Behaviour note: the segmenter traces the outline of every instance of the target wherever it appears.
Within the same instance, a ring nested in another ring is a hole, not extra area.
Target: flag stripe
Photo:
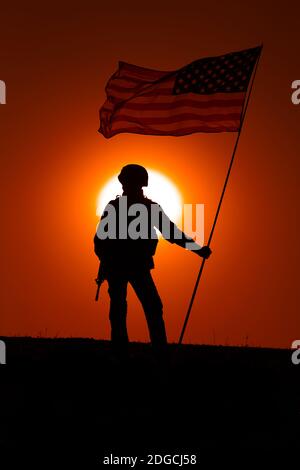
[[[120,86],[135,88],[133,87],[139,87],[145,85],[154,85],[159,86],[162,84],[168,84],[175,83],[175,75],[171,76],[169,75],[161,78],[157,80],[149,80],[139,79],[125,75],[120,75],[120,76],[113,78],[115,79],[110,79],[107,84],[107,86],[118,84]]]
[[[202,96],[204,95],[196,95],[191,93],[183,96],[184,97],[177,97],[173,95],[157,99],[153,98],[152,99],[142,96],[137,96],[119,103],[115,110],[117,113],[120,109],[127,110],[130,114],[134,110],[138,110],[143,111],[147,108],[153,110],[154,115],[157,112],[165,112],[169,109],[175,111],[181,107],[190,106],[195,110],[198,109],[211,109],[217,106],[221,110],[234,107],[239,108],[243,106],[245,94],[237,93],[233,96],[229,94]]]
[[[122,109],[131,110],[140,110],[144,111],[148,110],[155,111],[171,110],[179,108],[189,107],[205,109],[209,108],[234,107],[239,107],[243,105],[243,99],[238,99],[220,100],[216,99],[211,101],[207,101],[201,100],[197,101],[194,99],[178,99],[170,102],[158,103],[151,102],[149,103],[140,103],[129,102],[125,103]]]
[[[109,80],[108,83],[109,84],[114,81],[116,81],[120,82],[120,85],[124,84],[124,86],[127,86],[129,84],[137,84],[146,83],[150,82],[147,80],[143,80],[140,78],[133,77],[128,75],[123,75],[125,76],[119,76]]]
[[[146,124],[146,119],[157,118],[165,119],[167,118],[179,116],[179,119],[188,119],[190,114],[200,119],[204,119],[208,116],[217,116],[218,119],[223,115],[227,116],[238,115],[240,118],[241,107],[232,107],[222,108],[218,107],[206,108],[201,109],[196,107],[188,106],[190,107],[181,107],[176,110],[159,110],[155,111],[151,110],[133,110],[128,111],[124,106],[120,110],[115,112],[114,120],[119,120],[119,116],[125,116],[124,119],[128,119],[128,116],[132,117],[135,121],[138,120]]]
[[[171,94],[172,88],[168,87],[153,88],[148,91],[148,87],[143,89],[141,88],[137,90],[132,89],[132,91],[126,90],[122,87],[114,86],[111,88],[118,93],[108,93],[109,97],[125,99],[132,97],[136,98],[141,97],[158,97],[162,96],[167,97],[171,97],[174,99],[178,98]],[[215,94],[210,94],[206,97],[215,96]],[[228,92],[228,95],[232,95],[233,93]],[[200,95],[201,98],[206,95]],[[135,97],[136,92],[139,94]]]
[[[234,132],[238,131],[239,127],[239,120],[238,123],[234,124],[233,123],[215,126],[216,127],[204,125],[205,124],[188,127],[184,127],[180,126],[171,130],[168,130],[167,134],[165,130],[161,130],[152,128],[148,129],[143,127],[135,127],[131,126],[123,127],[112,129],[111,133],[111,137],[117,134],[122,133],[133,133],[147,135],[158,135],[165,136],[163,135],[182,136],[192,134],[198,132],[211,133]]]
[[[242,103],[245,97],[245,93],[223,93],[204,95],[199,95],[192,93],[177,96],[170,93],[162,98],[156,99],[156,96],[154,94],[154,98],[150,99],[144,94],[130,94],[130,100],[123,97],[122,98],[124,105],[130,103],[143,103],[147,104],[156,103],[163,103],[178,102],[182,100],[189,99],[198,102],[210,102],[219,100],[221,101],[225,101],[240,100],[240,103]],[[110,96],[110,100],[114,100],[118,95],[113,95],[115,96]]]
[[[137,66],[133,64],[126,63],[121,61],[119,64],[119,72],[120,76],[128,76],[137,79],[149,82],[159,80],[164,77],[176,72],[177,71],[172,72],[168,71],[163,71]]]
[[[201,121],[202,120],[206,122],[228,120],[240,120],[240,114],[236,113],[228,114],[230,113],[223,114],[203,115],[200,119],[200,115],[191,113],[183,113],[176,115],[172,115],[165,117],[153,117],[149,118],[143,117],[142,120],[138,117],[122,114],[115,116],[114,121],[117,122],[123,121],[126,122],[131,122],[142,121],[144,125],[161,124],[170,124],[176,122],[192,120],[197,120]]]
[[[113,124],[112,131],[116,131],[120,129],[128,128],[127,132],[130,132],[133,128],[138,129],[146,129],[148,134],[155,133],[155,134],[164,132],[166,136],[168,132],[177,132],[180,127],[185,132],[186,129],[196,128],[197,127],[202,128],[211,129],[217,132],[222,132],[226,128],[238,128],[239,120],[235,120],[227,121],[229,120],[207,122],[204,120],[190,120],[183,123],[178,123],[178,122],[161,125],[142,125],[138,122],[118,122]]]
[[[156,92],[161,92],[163,93],[167,91],[168,96],[171,93],[174,85],[175,79],[174,77],[170,78],[172,79],[164,80],[158,83],[154,82],[140,82],[138,86],[129,86],[124,85],[122,81],[118,79],[113,82],[109,83],[106,88],[106,92],[110,95],[114,96],[114,92],[121,93],[122,95],[127,94],[137,93],[141,92],[150,93],[155,89]]]

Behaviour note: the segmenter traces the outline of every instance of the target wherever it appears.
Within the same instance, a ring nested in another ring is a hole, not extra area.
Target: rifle
[[[101,263],[100,262],[99,266],[97,278],[96,277],[95,281],[97,285],[97,289],[96,292],[95,301],[98,301],[101,284],[104,282],[104,275]]]

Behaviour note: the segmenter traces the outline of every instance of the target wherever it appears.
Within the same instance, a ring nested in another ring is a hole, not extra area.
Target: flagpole
[[[213,223],[207,244],[208,248],[211,243],[219,215],[223,200],[228,183],[235,156],[240,138],[242,129],[252,90],[258,66],[259,61],[261,56],[263,45],[261,45],[261,49],[259,54],[257,58],[255,67],[248,95],[243,108],[242,113],[241,121],[237,137],[230,162],[225,180],[216,212]],[[203,257],[196,281],[189,305],[184,322],[180,336],[178,344],[181,344],[183,339],[192,308],[198,287],[202,274],[206,260]]]

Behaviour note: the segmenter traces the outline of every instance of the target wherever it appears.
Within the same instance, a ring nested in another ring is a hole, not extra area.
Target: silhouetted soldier
[[[167,216],[159,205],[144,196],[142,188],[148,185],[148,174],[145,168],[134,164],[124,166],[118,178],[123,188],[123,195],[111,201],[106,207],[103,213],[94,238],[95,252],[101,261],[101,276],[108,281],[110,300],[110,310],[111,336],[112,344],[121,350],[127,346],[128,340],[126,323],[127,307],[126,299],[128,282],[131,284],[144,309],[152,345],[158,350],[163,349],[167,343],[162,303],[151,275],[151,270],[154,266],[153,258],[158,241],[158,237],[155,228],[157,228],[168,241],[183,247],[191,246],[195,254],[207,259],[212,251],[207,247],[200,247],[194,240],[183,233]],[[133,224],[139,233],[134,232],[129,228],[141,211],[145,217]]]

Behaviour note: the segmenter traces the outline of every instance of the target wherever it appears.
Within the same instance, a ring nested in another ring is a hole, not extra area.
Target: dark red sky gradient
[[[96,201],[101,186],[126,163],[135,162],[164,173],[175,182],[187,203],[205,203],[206,238],[210,229],[236,134],[209,135],[199,134],[178,138],[121,134],[109,140],[98,134],[98,110],[105,98],[104,86],[120,60],[151,68],[173,70],[203,56],[214,55],[264,44],[264,49],[234,168],[212,245],[213,254],[206,266],[185,338],[188,343],[245,344],[260,346],[287,347],[300,335],[299,302],[299,236],[298,232],[300,147],[300,107],[291,103],[291,81],[300,78],[299,29],[300,3],[277,4],[264,1],[215,3],[192,1],[187,4],[172,1],[154,2],[33,2],[1,5],[0,51],[0,78],[7,84],[7,104],[0,106],[0,134],[2,207],[1,242],[2,254],[0,335],[28,335],[109,337],[107,286],[102,287],[100,303],[94,303],[95,286],[94,281],[98,264],[93,252],[92,240],[97,222]],[[164,303],[169,340],[177,341],[199,265],[198,257],[162,241],[158,249],[154,275]],[[129,332],[131,340],[149,340],[141,308],[130,291]]]

